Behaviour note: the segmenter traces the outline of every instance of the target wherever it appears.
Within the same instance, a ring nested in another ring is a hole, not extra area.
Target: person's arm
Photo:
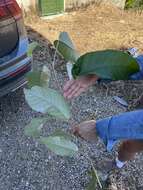
[[[107,147],[107,150],[110,151],[113,147],[115,143],[119,140],[123,140],[132,139],[136,140],[137,139],[143,139],[143,110],[141,110],[137,111],[129,112],[118,115],[104,119],[96,121],[96,129],[97,133],[99,136],[103,141]]]
[[[89,76],[84,76],[77,78],[79,79],[73,80],[69,80],[65,85],[63,91],[64,91],[63,94],[64,92],[64,97],[68,99],[74,98],[80,95],[81,93],[86,91],[89,87],[93,85],[97,82],[111,82],[111,80],[103,80],[98,77],[99,76],[93,75],[87,75]],[[130,80],[139,80],[143,79],[143,55],[140,55],[136,57],[137,60],[140,67],[140,71],[139,72],[134,74],[135,75],[130,76]]]

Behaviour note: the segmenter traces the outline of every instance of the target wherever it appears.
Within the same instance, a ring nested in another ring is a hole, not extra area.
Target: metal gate
[[[58,14],[64,12],[64,0],[39,0],[39,7],[41,15],[42,16],[46,16]]]

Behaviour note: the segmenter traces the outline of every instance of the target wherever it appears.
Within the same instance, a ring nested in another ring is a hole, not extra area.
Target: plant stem
[[[57,89],[58,87],[61,92],[62,92],[62,88],[57,78],[57,77],[55,69],[55,64],[57,53],[57,49],[59,44],[59,40],[58,43],[57,43],[55,51],[54,56],[52,63],[52,68],[54,76],[57,86]]]
[[[102,185],[99,178],[96,170],[91,159],[88,155],[85,155],[87,159],[87,161],[88,159],[90,163],[94,173],[97,180],[98,186],[99,184],[100,189],[103,189]],[[84,144],[87,150],[88,149],[89,151],[89,147],[85,144]]]

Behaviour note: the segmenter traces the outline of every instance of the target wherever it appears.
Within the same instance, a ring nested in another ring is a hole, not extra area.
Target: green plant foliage
[[[44,114],[48,113],[49,115],[54,116],[57,118],[63,119],[64,120],[68,120],[70,117],[70,111],[68,103],[66,102],[64,98],[58,91],[48,88],[41,87],[37,86],[35,86],[30,89],[24,89],[25,97],[30,107],[34,110],[38,112],[44,113]]]
[[[86,190],[96,190],[98,186],[98,184],[96,176],[93,170],[89,172],[89,175],[91,178],[88,185],[87,186]]]
[[[63,42],[65,44],[69,47],[73,49],[75,49],[75,47],[70,37],[67,32],[61,32],[59,36],[59,41]]]
[[[126,3],[125,8],[127,9],[132,8],[139,9],[143,9],[143,0],[126,0]]]
[[[56,40],[55,42],[54,40],[54,45],[59,53],[59,54],[63,56],[63,59],[64,57],[66,61],[70,61],[74,63],[76,62],[79,57],[79,56],[78,52],[74,49],[73,49],[64,43],[58,40]]]
[[[87,187],[86,190],[96,190],[99,185],[100,189],[103,189],[103,187],[101,183],[96,170],[93,165],[94,164],[90,164],[92,165],[92,169],[89,173],[89,175],[91,178]]]
[[[47,120],[47,118],[36,118],[32,119],[30,123],[25,127],[25,131],[24,131],[26,136],[33,137],[33,138],[40,137],[42,128],[45,123]]]
[[[27,77],[28,83],[28,87],[30,88],[34,86],[41,86],[45,87],[43,86],[47,87],[49,83],[50,77],[50,72],[48,68],[49,67],[44,66],[42,70],[42,71],[35,70],[28,73],[26,77]]]
[[[30,72],[26,75],[26,76],[28,83],[28,87],[30,88],[36,85],[39,86],[41,86],[41,73],[38,71],[32,71]]]
[[[78,149],[79,148],[75,145],[77,144],[75,144],[69,140],[68,140],[62,136],[63,137],[57,136],[52,136],[48,137],[42,137],[40,138],[40,142],[44,144],[52,151],[58,155],[63,156],[71,156],[71,157],[75,155],[77,153]]]
[[[130,55],[124,52],[115,50],[103,50],[105,51],[100,51],[88,53],[80,57],[74,65],[72,71],[73,77],[76,78],[77,76],[81,76],[91,74],[95,74],[101,78],[103,79],[120,80],[124,80],[129,79],[129,77],[130,75],[139,71],[139,66],[135,58],[134,58]]]
[[[34,50],[38,45],[38,43],[37,42],[33,42],[31,44],[30,42],[28,49],[27,54],[29,57],[33,57],[32,56]]]
[[[69,139],[73,140],[72,139],[72,136],[70,134],[66,133],[62,130],[61,129],[57,129],[49,136],[54,136],[52,137],[57,136],[63,137],[68,140]]]

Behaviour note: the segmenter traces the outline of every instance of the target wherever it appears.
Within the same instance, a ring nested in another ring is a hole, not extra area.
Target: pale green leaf
[[[50,136],[55,137],[53,136],[58,136],[63,137],[68,140],[70,140],[68,139],[72,140],[72,136],[69,134],[60,129],[56,129]]]
[[[70,61],[74,63],[76,62],[79,57],[79,53],[74,49],[73,49],[64,43],[60,41],[56,40],[54,43],[55,46],[58,51],[63,57],[63,59],[64,57],[66,61]]]
[[[75,47],[70,37],[67,32],[61,32],[59,36],[59,41],[63,42],[65,44],[70,47],[70,48],[75,49]]]
[[[26,76],[28,83],[28,87],[30,88],[34,86],[41,86],[41,72],[39,71],[33,71],[29,72]]]
[[[89,182],[86,188],[86,190],[96,190],[97,188],[98,183],[97,180],[96,176],[93,170],[89,172],[90,177],[91,177]]]
[[[102,79],[119,80],[124,80],[129,79],[131,75],[139,71],[139,66],[135,58],[134,58],[130,55],[124,52],[116,50],[103,50],[105,51],[100,51],[88,53],[80,57],[74,65],[72,71],[72,73],[74,77],[75,78],[79,76],[89,75],[90,74],[94,74],[98,76],[98,77]]]
[[[92,165],[92,169],[89,173],[89,174],[91,178],[87,187],[86,190],[96,190],[98,185],[99,185],[100,189],[103,189],[103,187],[100,180],[96,170],[94,166],[93,167],[93,163],[90,165]]]
[[[56,136],[53,136],[49,137],[42,137],[40,138],[40,142],[44,144],[52,151],[58,155],[63,156],[74,156],[78,151],[78,147],[75,145],[77,144],[75,144],[69,140],[65,139],[64,137]]]
[[[41,133],[42,128],[45,123],[47,119],[45,118],[35,118],[33,119],[32,119],[30,123],[26,126],[24,131],[26,136],[35,137],[39,137]]]
[[[31,57],[34,50],[38,45],[38,43],[37,42],[34,42],[30,43],[28,49],[27,54],[30,58]]]
[[[28,87],[30,88],[34,86],[41,86],[45,87],[43,86],[47,87],[49,83],[50,77],[50,72],[49,70],[45,65],[41,71],[37,71],[39,70],[29,72],[26,76],[28,81]]]
[[[45,113],[43,114],[47,113],[58,118],[63,118],[61,119],[68,120],[70,117],[70,109],[68,104],[65,100],[63,96],[57,91],[49,88],[45,88],[37,86],[35,86],[30,89],[25,89],[24,91],[26,99],[30,107],[34,110],[38,112]]]

